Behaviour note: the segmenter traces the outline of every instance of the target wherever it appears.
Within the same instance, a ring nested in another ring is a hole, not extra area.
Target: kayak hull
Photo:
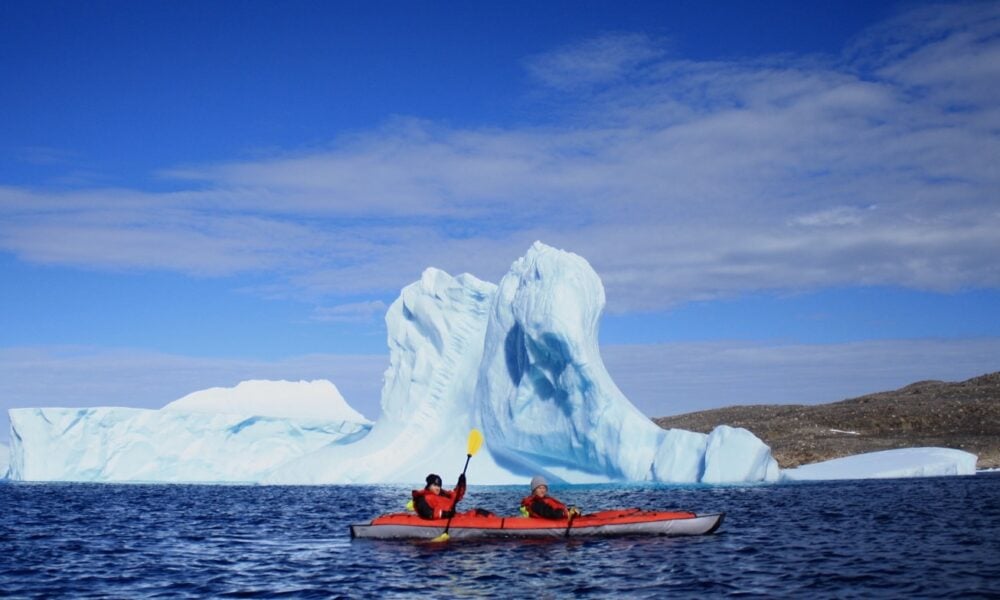
[[[565,520],[532,519],[520,517],[488,517],[456,515],[448,530],[449,538],[457,540],[512,537],[517,538],[583,537],[598,536],[682,536],[711,534],[720,527],[725,513],[699,514],[688,512],[671,512],[634,510],[607,511],[576,517],[572,522]],[[434,539],[444,532],[448,520],[425,520],[408,512],[381,516],[366,524],[350,525],[351,538],[386,539]]]

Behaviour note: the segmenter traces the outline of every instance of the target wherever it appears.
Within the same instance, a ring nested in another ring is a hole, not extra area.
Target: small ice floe
[[[782,479],[786,481],[887,478],[944,476],[947,475],[973,475],[976,471],[977,456],[961,450],[944,448],[926,447],[888,450],[849,456],[818,463],[810,464],[782,471]]]

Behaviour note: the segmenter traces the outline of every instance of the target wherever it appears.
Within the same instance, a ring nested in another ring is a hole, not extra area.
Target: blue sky
[[[387,357],[383,317],[386,306],[429,265],[495,282],[535,239],[584,255],[603,279],[609,299],[600,337],[609,369],[624,392],[647,414],[660,415],[743,402],[826,402],[928,378],[960,379],[1000,369],[1000,171],[1000,6],[995,3],[855,2],[590,2],[501,3],[315,2],[12,2],[0,4],[0,222],[0,406],[87,405],[159,406],[193,390],[253,378],[330,378],[357,409],[374,418]]]

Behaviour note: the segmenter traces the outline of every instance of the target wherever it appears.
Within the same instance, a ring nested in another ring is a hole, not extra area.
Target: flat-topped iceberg
[[[298,419],[230,414],[124,408],[30,408],[11,410],[12,446],[9,477],[15,480],[40,481],[255,482],[274,467],[331,444],[348,443],[366,434],[370,425],[341,421]]]
[[[973,475],[976,471],[977,455],[960,450],[944,448],[926,447],[888,450],[845,457],[784,470],[781,475],[783,480],[792,481],[918,477],[954,475]]]
[[[10,410],[12,452],[9,477],[16,480],[53,481],[252,482],[256,482],[275,467],[326,446],[349,443],[366,435],[372,424],[349,406],[330,381],[310,381],[245,381],[233,388],[213,388],[190,394],[158,410],[126,408],[30,408]]]
[[[191,393],[166,405],[163,409],[192,412],[238,414],[286,418],[369,423],[371,422],[349,405],[332,382],[324,380],[290,382],[284,381],[251,380],[242,382],[232,388],[216,387]]]

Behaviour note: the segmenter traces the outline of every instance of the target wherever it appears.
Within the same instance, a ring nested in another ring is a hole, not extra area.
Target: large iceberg
[[[710,482],[775,480],[779,469],[766,446],[748,431],[722,427],[710,434],[663,430],[635,408],[613,382],[600,357],[598,342],[598,323],[605,301],[604,289],[597,275],[584,258],[536,242],[524,257],[515,262],[500,284],[490,312],[474,404],[489,447],[502,466],[525,475],[541,472],[570,481],[593,476],[632,481]]]
[[[182,399],[160,410],[124,408],[31,408],[10,410],[12,448],[9,477],[16,480],[55,481],[256,482],[275,467],[329,445],[348,444],[364,436],[372,426],[365,419],[349,420],[338,417],[359,415],[345,404],[330,382],[267,382],[251,381],[230,389],[214,388]],[[275,392],[276,398],[299,397],[286,406],[291,418],[283,416],[281,402],[264,409],[254,401],[264,391]],[[319,417],[301,413],[307,404],[330,405]],[[246,398],[249,410],[240,410],[240,399]]]
[[[0,479],[4,478],[8,470],[9,456],[9,448],[4,444],[0,443]]]
[[[486,315],[494,301],[496,286],[466,274],[455,277],[431,267],[425,271],[420,280],[404,288],[400,296],[388,309],[386,317],[390,355],[389,366],[384,375],[381,415],[366,438],[348,446],[328,447],[277,468],[263,480],[267,483],[360,483],[421,481],[429,470],[458,474],[464,461],[468,431],[475,425],[472,401],[486,333]],[[510,472],[498,467],[488,450],[477,455],[474,467],[475,481],[482,483],[512,483],[517,481]]]
[[[974,475],[976,471],[977,455],[960,450],[944,448],[927,447],[888,450],[855,455],[807,465],[781,471],[781,480],[790,481],[920,477],[955,475]]]
[[[18,409],[11,411],[11,478],[20,479],[77,480],[256,481],[271,483],[360,483],[420,481],[428,471],[458,474],[464,461],[466,436],[471,428],[482,428],[487,443],[470,468],[470,479],[479,483],[516,483],[538,473],[569,484],[600,481],[730,482],[778,480],[779,470],[767,446],[747,430],[722,426],[707,434],[661,429],[633,406],[612,381],[600,357],[597,325],[606,300],[600,279],[584,258],[536,242],[496,286],[467,274],[453,277],[438,269],[427,269],[419,281],[405,288],[386,313],[390,358],[383,385],[381,414],[373,425],[351,409],[331,385],[323,391],[301,385],[292,393],[266,382],[250,382],[228,391],[221,387],[187,396],[156,412],[133,409]],[[303,397],[315,393],[329,401],[325,402]]]

